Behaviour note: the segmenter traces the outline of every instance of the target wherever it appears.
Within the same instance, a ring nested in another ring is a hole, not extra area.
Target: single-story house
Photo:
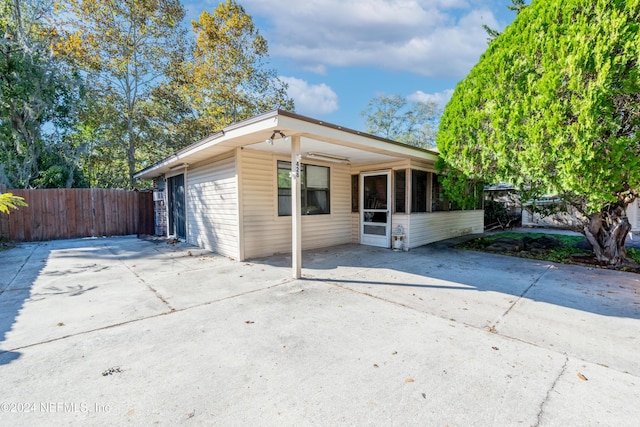
[[[478,205],[476,210],[457,210],[445,197],[434,166],[438,153],[352,130],[282,110],[275,110],[229,126],[135,174],[136,179],[158,179],[159,187],[154,197],[167,207],[167,235],[182,238],[190,243],[238,260],[292,252],[294,277],[300,277],[301,250],[351,243],[391,248],[393,238],[406,250],[439,240],[483,231],[482,190],[478,190]]]

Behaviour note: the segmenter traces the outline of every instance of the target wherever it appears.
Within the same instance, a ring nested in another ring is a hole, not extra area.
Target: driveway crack
[[[117,323],[105,325],[100,327],[88,330],[80,331],[70,334],[41,341],[28,344],[7,350],[0,350],[0,355],[5,353],[14,352],[28,348],[50,343],[75,337],[89,334],[100,331],[107,330],[139,322],[183,312],[200,307],[214,304],[219,302],[270,289],[295,281],[297,279],[287,279],[264,288],[256,289],[228,296],[214,300],[207,301],[183,308],[171,309],[171,311],[158,313]]]
[[[507,309],[496,321],[490,328],[492,332],[495,331],[496,327],[510,312],[525,296],[548,272],[552,268],[549,264],[542,274],[541,274],[513,301]]]
[[[161,295],[159,291],[152,286],[147,282],[133,269],[109,246],[105,244],[105,246],[111,253],[115,255],[116,259],[126,268],[157,297],[171,312],[177,310],[173,307],[172,307],[168,300]]]
[[[552,391],[554,391],[556,385],[561,377],[565,374],[569,360],[569,359],[565,354],[565,360],[562,368],[549,389],[546,394],[540,405],[538,414],[537,415],[537,420],[533,427],[536,427],[540,425],[544,411],[544,408],[550,396]]]
[[[8,282],[7,286],[2,289],[0,289],[0,294],[9,289],[19,275],[22,271],[25,266],[29,261],[33,255],[36,250],[40,245],[38,244],[39,245],[34,245],[32,250],[31,252],[24,261],[12,279]]]

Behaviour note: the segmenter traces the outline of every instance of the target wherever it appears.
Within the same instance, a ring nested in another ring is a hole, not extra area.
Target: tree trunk
[[[129,176],[129,189],[133,190],[136,185],[136,180],[134,177],[136,164],[136,160],[135,156],[136,152],[136,142],[133,119],[133,107],[132,102],[128,102],[127,132],[128,136],[127,155],[127,160]]]
[[[135,152],[136,150],[133,132],[130,132],[129,137],[129,143],[127,149],[127,153],[129,177],[129,185],[130,189],[134,189],[136,186],[136,179],[134,178],[136,161],[135,156]]]
[[[584,233],[588,241],[592,246],[597,260],[608,265],[618,265],[627,259],[627,255],[625,247],[625,240],[632,227],[628,220],[626,213],[626,208],[629,203],[621,202],[608,205],[599,212],[589,215],[589,221],[584,228]]]

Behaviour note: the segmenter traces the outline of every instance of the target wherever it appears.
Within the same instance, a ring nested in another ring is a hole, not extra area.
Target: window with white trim
[[[301,182],[301,215],[330,214],[330,182],[329,184],[330,171],[329,167],[301,164],[300,178]],[[291,162],[279,161],[277,163],[278,197],[278,216],[291,216],[291,179],[290,175],[291,167]]]

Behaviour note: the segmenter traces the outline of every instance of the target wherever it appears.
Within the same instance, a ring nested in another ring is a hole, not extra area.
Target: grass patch
[[[634,262],[640,264],[640,250],[634,248],[630,248],[627,252],[629,258]]]
[[[546,255],[546,257],[539,259],[543,259],[554,262],[564,263],[568,262],[573,254],[582,253],[587,253],[586,251],[578,249],[574,247],[563,247],[561,248],[551,249]]]
[[[534,239],[542,237],[553,237],[559,240],[566,246],[571,246],[575,244],[580,241],[584,240],[583,236],[578,236],[555,234],[550,234],[535,232],[517,233],[519,232],[499,232],[486,237],[490,241],[494,241],[500,238],[510,238],[522,240],[524,237],[528,237]]]
[[[472,250],[485,251],[487,247],[491,245],[499,239],[513,239],[522,242],[528,240],[535,240],[544,237],[551,237],[558,240],[562,246],[550,249],[528,248],[523,242],[521,250],[513,251],[497,252],[506,255],[564,263],[570,262],[572,255],[590,253],[574,246],[577,243],[585,239],[581,236],[577,236],[554,234],[549,234],[537,232],[520,233],[507,231],[488,235],[463,243],[459,247]],[[640,250],[637,254],[640,261]]]

